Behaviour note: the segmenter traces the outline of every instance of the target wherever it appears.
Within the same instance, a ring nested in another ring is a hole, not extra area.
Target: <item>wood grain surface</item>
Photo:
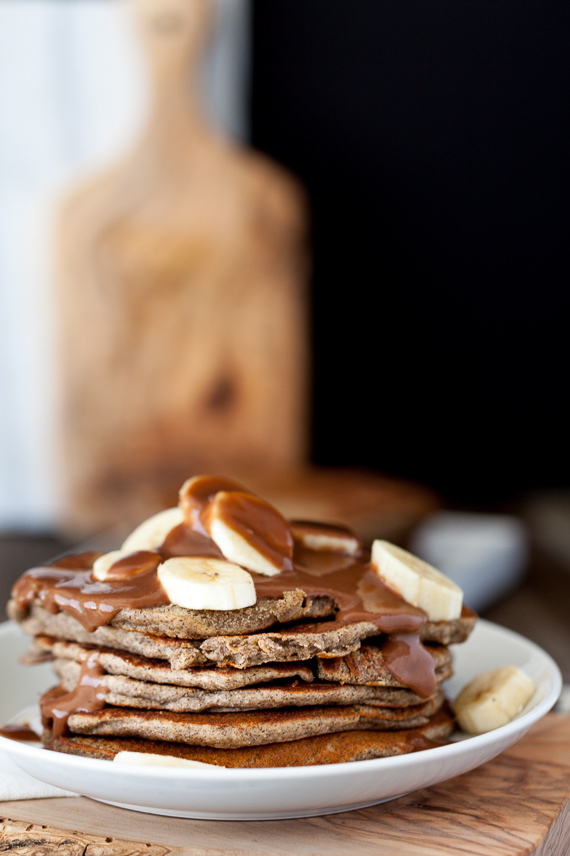
[[[148,815],[107,806],[81,797],[0,803],[0,815],[4,822],[1,852],[35,853],[136,854],[140,853],[203,856],[256,856],[260,854],[314,856],[480,856],[567,856],[570,852],[570,716],[550,713],[513,747],[480,768],[449,781],[367,809],[307,819],[253,822],[192,820]],[[20,849],[49,834],[53,850]],[[56,849],[57,842],[72,841],[74,834],[85,850]]]
[[[164,856],[172,851],[168,848],[147,843],[122,840],[113,837],[80,833],[72,831],[63,833],[61,829],[55,829],[46,825],[3,819],[0,823],[0,853],[16,853],[20,856],[47,856],[56,852],[62,856]]]
[[[137,524],[146,515],[176,502],[178,489],[187,477],[205,471],[230,475],[294,467],[306,461],[308,438],[307,394],[309,373],[306,282],[308,271],[306,195],[293,177],[267,158],[222,136],[211,124],[202,105],[200,63],[212,25],[211,0],[130,0],[133,22],[148,70],[149,118],[127,154],[66,191],[53,233],[59,350],[58,430],[62,479],[62,525],[77,536],[126,520]]]

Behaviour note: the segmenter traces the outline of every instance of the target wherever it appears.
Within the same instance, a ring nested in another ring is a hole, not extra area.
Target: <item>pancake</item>
[[[67,734],[53,741],[53,749],[64,753],[108,760],[112,760],[120,751],[141,752],[172,756],[232,768],[257,768],[303,766],[352,762],[406,754],[431,748],[445,742],[454,729],[454,719],[448,708],[444,707],[425,725],[403,730],[377,731],[370,730],[338,732],[278,743],[227,749],[192,745],[180,743],[129,738],[95,737]]]
[[[320,680],[339,682],[343,684],[359,684],[385,686],[401,686],[389,670],[382,652],[382,640],[371,640],[363,643],[359,649],[343,657],[333,658],[317,658],[314,662],[315,677]],[[451,653],[449,647],[438,644],[427,643],[424,647],[432,657],[434,661],[435,672],[438,682],[448,678],[453,674]]]
[[[98,651],[98,662],[106,674],[125,676],[144,681],[213,690],[228,690],[249,685],[290,678],[299,678],[304,681],[312,681],[316,678],[322,681],[330,681],[342,684],[360,684],[393,687],[402,687],[387,668],[382,651],[382,639],[365,642],[358,651],[343,658],[316,658],[308,661],[293,663],[275,663],[241,669],[202,667],[187,669],[173,669],[164,665],[161,661],[124,653],[116,650],[76,644],[40,636],[36,641],[36,657],[51,657],[83,663],[94,651]],[[433,659],[437,681],[441,682],[452,675],[452,665],[451,653],[448,647],[435,644],[426,644],[425,649]]]
[[[93,643],[155,658],[167,660],[173,668],[186,668],[208,663],[245,668],[266,663],[308,660],[315,656],[337,658],[358,650],[363,640],[378,635],[378,628],[373,624],[366,622],[328,629],[329,622],[288,624],[271,631],[244,635],[210,637],[204,640],[164,637],[135,630],[126,630],[105,624],[89,632],[73,617],[62,612],[55,614],[49,612],[40,604],[35,602],[30,606],[27,617],[19,619],[23,631],[31,635],[47,635],[70,641]],[[453,621],[427,622],[420,629],[419,636],[422,641],[447,645],[461,643],[469,637],[477,616],[465,607],[461,616]],[[8,615],[16,621],[19,613],[12,600],[8,605]]]
[[[242,669],[211,667],[176,669],[164,664],[161,660],[148,658],[111,649],[101,648],[91,645],[83,645],[40,636],[36,641],[36,657],[47,657],[83,663],[94,651],[98,651],[98,660],[105,672],[110,675],[120,675],[140,680],[186,687],[194,687],[209,691],[222,690],[226,691],[250,685],[285,679],[300,679],[307,682],[314,681],[314,675],[311,667],[305,663],[274,663]]]
[[[116,706],[179,712],[199,712],[215,709],[227,711],[282,708],[286,706],[343,705],[360,702],[391,707],[399,707],[422,704],[423,699],[411,690],[402,688],[344,684],[338,684],[329,682],[300,684],[296,681],[284,681],[247,687],[222,690],[206,690],[138,680],[120,675],[105,675],[99,680],[106,689],[105,699],[107,704]],[[81,671],[81,665],[69,660],[55,659],[54,670],[65,690],[69,692],[77,686]]]
[[[69,715],[68,726],[71,733],[95,736],[122,736],[225,748],[230,748],[283,742],[323,734],[347,731],[368,730],[393,730],[423,726],[441,709],[444,701],[443,693],[438,692],[431,699],[418,705],[399,708],[380,707],[364,704],[248,711],[204,713],[178,713],[161,710],[155,711],[143,711],[122,707],[107,707],[91,713],[76,712]]]
[[[8,616],[19,622],[23,632],[33,637],[47,635],[58,639],[112,648],[151,658],[167,661],[173,668],[183,669],[208,663],[207,657],[199,650],[199,641],[195,640],[176,639],[145,634],[140,632],[124,630],[106,625],[101,626],[92,631],[88,631],[73,617],[63,612],[53,614],[49,612],[39,603],[35,602],[30,605],[26,617],[18,617],[22,612],[15,607],[14,601],[8,601]]]
[[[309,619],[327,618],[335,615],[336,605],[332,597],[307,595],[303,590],[288,590],[278,598],[259,599],[255,605],[237,610],[193,610],[172,604],[149,609],[123,609],[111,620],[111,626],[156,635],[185,639],[205,639],[223,634],[237,635],[257,633],[274,625]]]
[[[147,635],[188,640],[202,640],[212,636],[256,633],[274,625],[302,620],[333,617],[337,609],[332,597],[311,596],[300,590],[284,591],[281,597],[261,599],[255,605],[237,610],[193,610],[170,604],[143,609],[123,608],[104,626],[121,630],[136,631]],[[28,611],[18,606],[12,598],[7,605],[9,616],[20,623],[28,616]]]
[[[363,640],[378,635],[378,626],[363,621],[345,627],[327,629],[327,621],[316,624],[299,624],[249,636],[224,636],[212,637],[201,643],[199,651],[207,658],[221,665],[230,665],[240,668],[265,662],[278,661],[305,660],[314,657],[337,658],[358,650]],[[418,635],[421,642],[434,642],[442,644],[457,644],[469,637],[475,618],[466,609],[460,618],[446,622],[425,622]]]

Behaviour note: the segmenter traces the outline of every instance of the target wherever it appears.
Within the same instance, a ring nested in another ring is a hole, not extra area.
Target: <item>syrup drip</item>
[[[105,705],[107,689],[103,681],[105,673],[99,662],[99,654],[96,650],[88,655],[82,666],[81,671],[77,684],[73,690],[67,692],[60,686],[48,690],[40,699],[40,705],[43,726],[51,732],[52,739],[59,737],[65,733],[69,716],[77,712],[91,713],[102,709]]]
[[[29,742],[36,741],[40,739],[36,733],[28,725],[8,724],[0,726],[0,736],[10,739]]]

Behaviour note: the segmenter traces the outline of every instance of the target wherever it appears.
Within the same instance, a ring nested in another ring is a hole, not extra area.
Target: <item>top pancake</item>
[[[333,617],[336,611],[336,605],[332,597],[320,596],[307,596],[302,590],[283,591],[282,597],[260,599],[252,606],[234,610],[194,610],[171,604],[141,609],[124,607],[105,626],[111,626],[118,629],[133,630],[152,635],[184,639],[204,639],[212,636],[248,634],[258,632],[277,624]],[[42,601],[39,595],[23,608],[19,607],[14,597],[9,600],[7,608],[9,617],[19,622],[26,620],[34,605],[41,605]]]

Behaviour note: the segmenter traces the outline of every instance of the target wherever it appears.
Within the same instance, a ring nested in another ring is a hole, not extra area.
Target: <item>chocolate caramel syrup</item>
[[[35,731],[28,726],[25,725],[9,724],[0,726],[0,736],[10,739],[29,742],[36,741],[40,739]]]
[[[427,618],[424,611],[409,604],[384,584],[363,556],[358,558],[308,550],[296,544],[293,569],[270,577],[252,574],[258,598],[279,597],[286,590],[301,589],[308,595],[333,597],[339,608],[335,618],[325,623],[328,630],[360,622],[376,624],[379,633],[388,634],[382,645],[382,654],[392,675],[404,685],[410,687],[423,698],[431,696],[436,688],[434,660],[420,642],[419,633]]]
[[[386,638],[382,645],[382,654],[389,670],[398,681],[426,699],[434,693],[437,684],[433,659],[420,642],[419,633],[427,618],[425,612],[409,604],[386,586],[370,566],[368,552],[362,549],[354,555],[309,549],[294,541],[289,526],[279,513],[234,482],[215,477],[193,479],[180,495],[185,521],[170,532],[162,545],[155,550],[134,553],[116,563],[105,582],[96,581],[91,572],[97,553],[82,553],[56,560],[52,565],[31,569],[14,585],[12,595],[20,608],[25,609],[36,597],[50,613],[63,611],[73,616],[89,631],[109,623],[121,609],[158,607],[170,603],[155,574],[158,563],[176,556],[199,556],[223,558],[222,553],[208,535],[214,501],[222,520],[257,550],[269,558],[279,551],[281,571],[272,577],[252,573],[258,599],[281,597],[285,591],[300,589],[308,596],[332,597],[338,607],[335,617],[322,625],[328,630],[360,622],[373,623]],[[95,660],[89,660],[85,665],[77,689],[70,693],[52,690],[42,698],[42,710],[57,732],[71,710],[93,710],[92,704],[104,706],[104,694],[98,681],[103,671]],[[313,531],[331,535],[331,526],[306,523]],[[301,531],[304,524],[295,524]]]
[[[48,690],[40,699],[40,705],[43,726],[51,732],[52,739],[60,737],[66,730],[69,716],[77,712],[91,713],[102,709],[106,703],[107,688],[104,683],[105,672],[99,661],[99,653],[95,651],[88,655],[82,666],[78,682],[73,690],[67,692],[59,686]]]
[[[126,578],[115,578],[100,582],[93,577],[91,568],[83,569],[81,557],[76,570],[70,564],[64,569],[57,566],[45,566],[32,569],[24,574],[16,583],[12,591],[12,595],[18,606],[23,609],[37,597],[46,610],[53,614],[62,611],[77,619],[87,631],[91,632],[101,625],[108,624],[120,610],[127,608],[148,608],[164,605],[169,602],[156,574],[156,569],[162,558],[158,555],[152,570],[145,570],[137,574],[132,573],[132,566]]]

